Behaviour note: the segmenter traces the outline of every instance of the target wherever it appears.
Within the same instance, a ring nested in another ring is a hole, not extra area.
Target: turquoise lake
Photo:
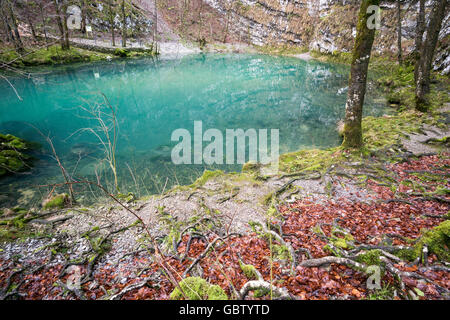
[[[102,92],[116,111],[118,133],[116,155],[119,185],[122,193],[132,192],[140,196],[161,192],[176,184],[190,184],[201,175],[205,168],[239,172],[241,165],[174,165],[170,158],[172,132],[181,127],[193,132],[194,121],[202,121],[204,131],[210,128],[224,129],[280,129],[280,153],[306,148],[321,148],[339,145],[341,140],[336,131],[336,123],[344,117],[349,67],[287,57],[241,54],[208,54],[188,56],[172,60],[155,59],[123,60],[36,70],[32,78],[8,77],[21,97],[21,102],[6,81],[0,81],[0,132],[13,134],[42,144],[42,149],[34,154],[38,159],[30,172],[0,179],[0,206],[11,205],[31,206],[40,203],[48,190],[37,185],[62,182],[60,170],[50,152],[49,146],[35,128],[52,138],[55,148],[67,171],[75,179],[101,180],[110,190],[114,190],[111,169],[100,161],[105,158],[104,149],[93,132],[82,128],[96,128],[100,123],[86,111],[96,107],[103,112],[101,116],[106,125],[110,124],[110,111],[103,104]],[[379,92],[370,87],[365,104],[365,115],[381,115],[386,112],[386,104]],[[98,192],[80,188],[78,197],[88,204],[99,196]]]

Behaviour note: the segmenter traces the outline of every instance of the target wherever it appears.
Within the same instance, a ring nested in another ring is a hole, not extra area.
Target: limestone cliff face
[[[204,0],[210,5],[220,11],[229,20],[235,31],[240,34],[240,38],[257,45],[286,43],[299,45],[324,52],[342,51],[347,52],[351,51],[356,31],[356,21],[360,0]],[[386,51],[396,52],[396,3],[386,3],[381,5],[381,28],[377,32],[373,49],[379,53]],[[416,23],[417,5],[406,3],[402,9],[403,44],[405,53],[413,49]],[[448,50],[450,27],[450,15],[447,14],[441,36],[442,43],[437,58],[436,68],[450,72],[450,64]]]

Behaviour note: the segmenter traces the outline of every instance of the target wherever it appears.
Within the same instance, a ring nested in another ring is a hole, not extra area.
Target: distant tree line
[[[28,35],[35,41],[43,37],[47,43],[50,38],[58,37],[62,50],[68,50],[70,46],[69,38],[73,33],[83,37],[87,34],[88,24],[95,21],[101,32],[108,32],[111,37],[112,45],[115,46],[118,32],[122,41],[122,47],[126,47],[129,35],[141,33],[147,28],[142,22],[145,13],[130,0],[13,0],[0,0],[0,17],[2,21],[0,25],[0,32],[4,35],[0,41],[12,44],[18,53],[22,54],[25,50],[23,36],[25,30],[19,30],[20,26],[25,27]],[[75,31],[68,23],[71,17],[70,6],[77,6],[80,10],[76,18],[79,26]]]

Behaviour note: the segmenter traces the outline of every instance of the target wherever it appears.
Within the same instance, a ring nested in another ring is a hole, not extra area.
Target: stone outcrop
[[[210,5],[229,18],[235,31],[250,43],[258,45],[276,44],[293,44],[324,52],[342,51],[347,52],[351,51],[356,31],[356,20],[360,2],[356,0],[204,0]],[[384,52],[396,52],[396,6],[394,2],[384,1],[381,7],[381,27],[377,34],[373,49],[380,54]],[[413,49],[416,23],[417,5],[406,2],[402,9],[402,28],[404,52],[408,53]],[[450,14],[447,14],[441,34],[441,44],[437,54],[435,68],[450,73],[450,60],[448,50],[450,27]],[[430,10],[431,2],[427,2],[427,10]]]

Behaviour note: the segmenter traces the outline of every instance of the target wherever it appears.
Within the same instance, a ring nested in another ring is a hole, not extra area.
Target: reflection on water
[[[343,117],[349,68],[342,66],[300,60],[293,58],[238,54],[191,55],[180,60],[160,60],[144,59],[131,61],[111,62],[59,68],[37,75],[31,79],[15,78],[10,79],[24,100],[20,102],[6,82],[0,82],[0,132],[14,134],[29,140],[41,142],[44,147],[31,174],[5,178],[0,181],[0,205],[13,204],[19,199],[22,204],[30,199],[39,200],[46,190],[38,190],[32,185],[61,182],[60,172],[43,139],[27,122],[52,137],[56,149],[70,174],[77,178],[99,179],[111,189],[112,177],[108,165],[98,161],[104,158],[104,148],[92,133],[81,128],[95,128],[99,123],[84,110],[104,101],[99,93],[105,94],[116,109],[118,128],[117,162],[119,182],[122,193],[133,192],[141,196],[161,191],[175,184],[188,184],[197,178],[206,167],[199,165],[173,165],[170,160],[172,130],[185,128],[192,132],[194,120],[203,121],[203,131],[210,128],[225,129],[272,128],[280,130],[280,153],[302,148],[335,146],[341,142],[335,130],[336,122]],[[384,103],[369,96],[366,101],[365,115],[377,115],[383,113]],[[84,200],[93,199],[99,194],[89,190],[82,190]],[[239,171],[240,166],[214,166],[229,171]]]

